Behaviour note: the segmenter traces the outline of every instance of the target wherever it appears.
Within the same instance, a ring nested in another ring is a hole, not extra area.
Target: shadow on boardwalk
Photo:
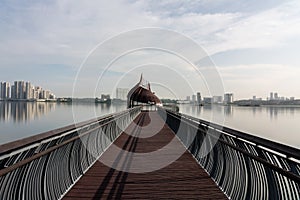
[[[159,199],[228,199],[203,169],[199,166],[190,153],[183,149],[184,154],[177,156],[175,150],[184,148],[171,129],[167,126],[156,112],[142,112],[127,129],[101,157],[100,162],[96,162],[65,196],[64,199]],[[178,156],[178,159],[163,168],[153,171],[141,173],[132,173],[132,168],[138,171],[164,159],[168,159],[173,156],[174,158]],[[165,146],[169,144],[171,148],[161,152],[157,158],[150,159],[140,156],[135,157],[134,155],[155,151]],[[163,125],[159,132],[153,134],[153,128]],[[123,151],[116,151],[117,147],[123,149]],[[103,163],[109,163],[109,166],[104,165]]]

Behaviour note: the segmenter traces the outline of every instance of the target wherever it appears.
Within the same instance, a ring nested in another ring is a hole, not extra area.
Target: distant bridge
[[[185,115],[166,110],[161,107],[155,107],[155,111],[143,111],[141,107],[135,107],[124,111],[108,115],[103,117],[62,128],[0,146],[0,199],[28,199],[32,200],[49,199],[128,199],[171,198],[222,199],[300,199],[300,150],[215,124]],[[158,170],[134,174],[134,170],[140,171],[174,155],[179,149],[184,151],[174,162]],[[168,145],[165,150],[161,151],[158,157],[145,160],[139,154],[157,151]],[[124,150],[116,153],[112,144]],[[162,125],[161,129],[157,133],[152,129]],[[212,150],[205,154],[206,150],[214,143]],[[106,166],[107,161],[111,162],[113,167]],[[127,152],[136,153],[136,157]],[[138,165],[134,162],[140,162],[144,165]],[[141,169],[133,169],[137,165]]]

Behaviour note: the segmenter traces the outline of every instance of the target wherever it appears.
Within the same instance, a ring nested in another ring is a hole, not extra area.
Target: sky
[[[300,48],[300,0],[267,0],[263,1],[255,0],[213,0],[168,0],[164,1],[156,0],[137,0],[105,1],[51,0],[39,1],[1,0],[0,7],[0,81],[28,80],[35,84],[49,89],[58,96],[67,96],[86,97],[103,93],[113,94],[116,87],[131,88],[138,80],[141,73],[153,84],[152,88],[160,98],[170,97],[183,98],[199,90],[204,96],[213,94],[206,79],[212,79],[204,74],[196,76],[190,65],[168,52],[145,50],[135,51],[121,58],[112,64],[108,71],[105,71],[110,58],[122,53],[121,49],[125,50],[130,47],[135,47],[132,43],[138,42],[135,38],[141,38],[153,46],[165,45],[175,49],[188,57],[195,58],[193,44],[188,41],[193,41],[204,50],[197,54],[204,70],[207,63],[201,61],[204,53],[210,60],[209,65],[214,65],[220,77],[224,92],[234,93],[235,99],[246,99],[255,96],[265,98],[272,92],[278,92],[280,96],[300,98],[300,60],[299,56]],[[163,34],[157,34],[153,37],[151,30],[143,35],[126,34],[145,28],[153,27],[168,31],[173,36],[167,37]],[[185,37],[177,37],[175,33],[179,34]],[[116,42],[121,38],[122,42]]]

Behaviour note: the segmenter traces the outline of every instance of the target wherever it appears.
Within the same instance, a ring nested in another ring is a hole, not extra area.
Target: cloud
[[[127,30],[148,26],[165,27],[185,34],[194,39],[206,48],[211,54],[232,49],[252,48],[273,46],[283,43],[285,39],[299,33],[300,25],[299,3],[294,1],[280,5],[274,8],[267,3],[259,3],[257,8],[262,7],[268,10],[253,12],[254,8],[250,11],[242,11],[248,1],[239,2],[240,9],[222,0],[211,2],[205,0],[184,2],[180,1],[124,1],[105,3],[98,1],[62,1],[37,3],[6,3],[1,10],[2,14],[1,29],[6,31],[1,34],[2,51],[12,55],[29,54],[54,54],[78,56],[82,57],[98,43],[111,36]],[[208,13],[209,6],[214,7],[214,12]],[[273,6],[279,4],[275,2]]]
[[[5,30],[1,35],[2,39],[1,44],[1,54],[25,56],[36,55],[49,55],[53,54],[58,55],[79,56],[82,58],[97,44],[107,38],[122,31],[127,30],[147,24],[150,25],[152,19],[137,11],[134,6],[121,1],[118,3],[114,2],[106,3],[95,1],[84,2],[80,1],[58,1],[51,3],[34,3],[21,5],[8,3],[10,8],[9,11],[3,9],[2,16],[8,15],[9,20],[5,21],[3,20],[1,24],[1,30]]]
[[[283,46],[290,46],[294,38],[299,38],[300,32],[300,1],[290,1],[268,0],[262,2],[257,0],[251,1],[244,0],[237,2],[233,0],[219,0],[215,1],[201,0],[190,1],[170,0],[166,1],[126,0],[105,2],[101,1],[91,1],[85,2],[77,0],[72,1],[64,0],[54,1],[0,1],[0,56],[1,61],[0,66],[1,72],[11,72],[10,77],[14,75],[14,69],[25,68],[31,64],[45,66],[49,64],[60,64],[70,68],[70,76],[73,76],[74,72],[80,65],[89,52],[98,44],[108,38],[121,32],[143,27],[161,27],[177,31],[186,35],[208,50],[210,55],[222,52],[237,51],[244,49],[255,48],[259,49],[274,48],[278,54]],[[241,80],[244,75],[243,71],[234,74],[233,71],[221,71],[233,78],[227,81]],[[44,78],[58,85],[58,79],[54,76],[48,76]],[[234,67],[244,64],[242,59],[234,65],[228,64]],[[5,78],[9,74],[0,73],[0,80]],[[298,51],[298,47],[293,46],[292,50]],[[228,88],[235,88],[232,83]],[[288,68],[291,72],[295,68]],[[174,45],[178,45],[174,39]],[[230,52],[227,56],[230,59]],[[287,58],[282,56],[282,60]],[[238,81],[233,82],[238,85]],[[68,71],[63,73],[67,75]]]
[[[285,44],[288,39],[295,36],[299,36],[300,30],[300,5],[298,1],[238,1],[226,1],[222,0],[214,1],[201,0],[195,1],[173,1],[138,1],[139,9],[146,12],[150,15],[155,16],[156,20],[158,26],[166,27],[178,31],[187,35],[194,39],[208,50],[210,54],[229,50],[249,48],[267,48]]]
[[[178,0],[163,0],[165,1],[157,0],[153,0],[151,1],[145,0],[132,1],[142,6],[143,9],[156,15],[167,17],[174,17],[184,15],[187,13],[210,14],[223,13],[231,13],[242,12],[249,13],[258,12],[269,9],[276,6],[289,0],[263,0],[265,1],[255,0],[250,1],[246,0],[238,0],[240,1],[232,0],[213,0],[215,1],[207,0],[184,0],[186,1]]]
[[[209,44],[212,45],[208,47],[211,52],[217,52],[230,50],[234,49],[257,48],[266,48],[284,45],[291,37],[300,36],[300,5],[297,0],[291,2],[287,3],[263,12],[246,17],[239,20],[229,26],[223,31],[217,32],[214,36],[216,37],[214,41]]]

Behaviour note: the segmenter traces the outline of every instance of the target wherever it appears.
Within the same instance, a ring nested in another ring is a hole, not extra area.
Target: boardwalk
[[[177,138],[169,127],[165,125],[161,117],[155,112],[142,112],[128,128],[125,132],[130,134],[122,133],[114,143],[114,145],[110,146],[100,158],[104,162],[96,162],[81,178],[64,197],[65,200],[84,199],[164,199],[227,199],[223,193],[201,167],[197,163]],[[176,161],[158,170],[141,173],[143,171],[155,166],[155,163],[164,161],[176,156],[181,149],[183,152]],[[146,159],[139,157],[139,154],[153,152],[167,145],[166,149],[159,152],[159,156]],[[107,166],[102,163],[111,163],[116,169]],[[133,158],[133,154],[127,154],[124,152],[132,152],[138,155]],[[158,133],[154,134],[156,127],[161,127]],[[119,147],[127,151],[117,151],[115,147]]]

